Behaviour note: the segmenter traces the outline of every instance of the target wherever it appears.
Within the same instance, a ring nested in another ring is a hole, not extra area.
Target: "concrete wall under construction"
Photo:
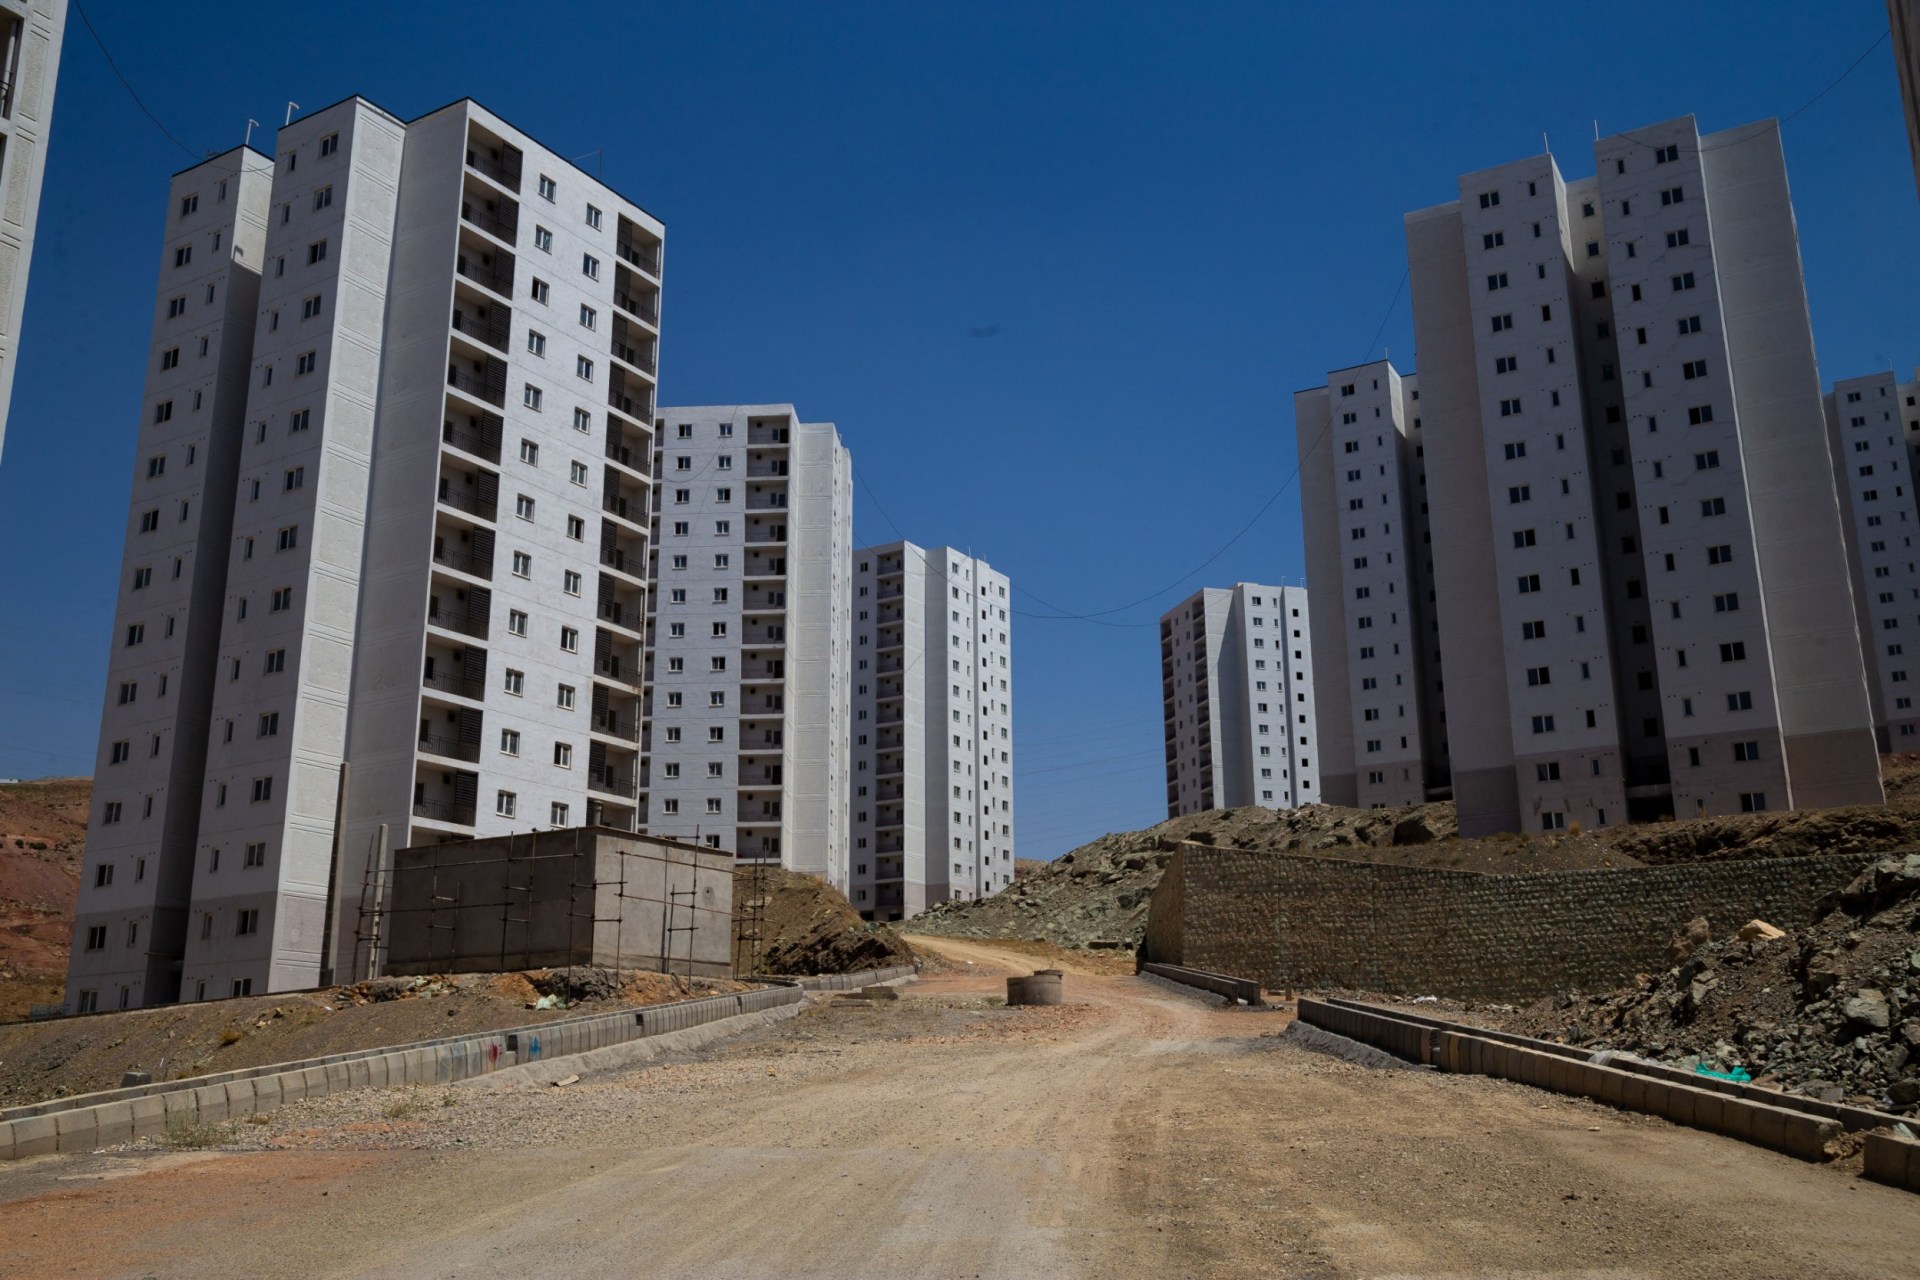
[[[481,971],[585,965],[725,976],[731,973],[733,859],[722,852],[670,839],[638,835],[609,828],[582,827],[414,847],[396,851],[381,917],[382,972],[392,974]]]
[[[1269,991],[1337,988],[1482,999],[1526,999],[1571,990],[1601,991],[1628,983],[1636,973],[1664,970],[1666,945],[1681,924],[1704,915],[1721,937],[1756,916],[1788,929],[1813,922],[1821,898],[1843,887],[1873,856],[1863,853],[1520,874],[1489,874],[1248,851],[1185,843],[1180,845],[1150,903],[1144,958],[1259,981]]]

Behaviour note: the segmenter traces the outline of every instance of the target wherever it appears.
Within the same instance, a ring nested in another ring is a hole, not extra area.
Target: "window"
[[[517,494],[515,504],[516,516],[521,519],[531,521],[535,518],[536,504],[534,497],[524,494]]]
[[[1498,206],[1500,198],[1498,190],[1479,193],[1479,207],[1485,209]]]
[[[556,705],[559,709],[572,710],[575,706],[575,690],[573,686],[563,684],[557,686]]]
[[[1504,242],[1504,236],[1502,232],[1491,232],[1483,235],[1483,249],[1491,249],[1502,246]]]
[[[588,203],[585,213],[585,221],[591,228],[598,229],[602,228],[602,210]]]
[[[180,217],[184,219],[198,210],[198,196],[196,192],[181,199]]]
[[[547,175],[541,174],[538,178],[538,192],[541,197],[550,201],[554,201],[557,190],[557,183]]]
[[[1519,398],[1501,399],[1499,411],[1502,417],[1518,415],[1521,411],[1521,402]]]
[[[523,696],[524,690],[524,672],[510,668],[503,671],[503,692],[510,696]]]
[[[310,425],[310,410],[302,408],[289,414],[289,433],[299,433],[308,430]]]
[[[571,769],[573,757],[571,744],[556,741],[553,748],[553,764],[557,767]]]
[[[511,635],[525,637],[527,633],[528,615],[523,611],[515,609],[509,611],[508,630]]]
[[[1760,745],[1758,741],[1746,741],[1733,743],[1733,758],[1735,762],[1756,762],[1760,760]]]
[[[541,389],[529,383],[524,385],[523,394],[523,406],[537,411],[541,409],[543,396]]]
[[[1539,574],[1529,574],[1518,577],[1518,590],[1520,594],[1535,593],[1541,591],[1541,582]]]
[[[1731,642],[1719,644],[1720,660],[1724,663],[1744,660],[1746,658],[1744,642]]]
[[[304,486],[304,466],[289,469],[284,472],[283,481],[283,490],[287,492],[298,490]]]
[[[501,790],[496,792],[496,814],[501,817],[512,818],[516,816],[517,810],[517,794],[510,791]]]
[[[1508,275],[1504,272],[1489,274],[1487,278],[1487,287],[1489,291],[1495,291],[1508,287]]]
[[[1671,278],[1672,288],[1675,292],[1690,290],[1696,287],[1695,276],[1694,272],[1686,272],[1675,275]]]
[[[191,244],[176,248],[174,260],[174,266],[179,269],[189,264],[191,260],[192,248]]]
[[[1725,500],[1722,496],[1701,500],[1701,516],[1708,518],[1726,515]]]
[[[167,318],[176,318],[184,314],[186,305],[184,296],[171,298],[168,303]]]
[[[327,241],[323,239],[309,244],[308,263],[312,265],[322,262],[327,258]]]
[[[1509,313],[1491,317],[1491,329],[1495,334],[1513,329],[1513,316]]]
[[[1750,691],[1739,691],[1727,694],[1727,710],[1732,711],[1752,710],[1752,697]]]
[[[331,185],[317,189],[314,193],[312,200],[312,209],[317,212],[331,206],[333,202],[333,195]]]
[[[518,730],[508,729],[502,729],[500,733],[500,752],[505,755],[517,757],[520,752],[520,734]]]
[[[1530,501],[1530,486],[1525,485],[1510,486],[1508,491],[1510,505]]]
[[[1766,800],[1763,792],[1739,793],[1739,807],[1741,812],[1760,812],[1766,810]]]
[[[268,802],[272,799],[273,779],[270,775],[252,779],[251,792],[251,802],[258,803]]]
[[[1687,245],[1690,241],[1689,231],[1683,228],[1666,234],[1666,243],[1668,248],[1675,248]]]
[[[594,361],[584,356],[576,356],[576,375],[581,379],[591,381],[594,375]]]
[[[281,612],[291,610],[294,590],[290,587],[276,588],[270,596],[270,612]]]
[[[571,515],[567,517],[566,526],[567,536],[574,540],[584,540],[585,523],[583,518]]]
[[[1527,621],[1522,624],[1523,639],[1530,640],[1546,638],[1546,628],[1543,620]]]
[[[589,254],[583,254],[581,272],[589,278],[595,280],[599,278],[600,263],[597,258]]]
[[[1717,450],[1708,450],[1694,455],[1697,470],[1717,469],[1720,464]]]
[[[538,357],[544,357],[546,350],[546,344],[547,340],[544,334],[530,329],[527,334],[526,341],[526,346],[529,353]]]
[[[1727,564],[1732,562],[1732,547],[1727,544],[1708,547],[1708,561],[1709,565]]]
[[[1537,735],[1553,732],[1555,727],[1554,715],[1536,715],[1531,718],[1531,732]]]
[[[547,282],[536,277],[531,279],[530,286],[530,296],[533,301],[539,304],[545,305],[549,302],[550,290]]]
[[[562,627],[560,633],[560,646],[564,652],[577,653],[579,646],[579,633],[577,628],[571,627]]]
[[[550,807],[550,825],[557,828],[563,828],[571,825],[570,820],[570,805],[560,802],[551,802]]]
[[[1689,380],[1707,377],[1707,363],[1704,359],[1686,362],[1683,366],[1683,374],[1685,379]]]
[[[1678,319],[1677,324],[1679,334],[1683,336],[1701,332],[1701,316],[1696,315]]]
[[[1739,611],[1739,597],[1737,593],[1724,593],[1713,596],[1714,604],[1714,611],[1720,613]]]

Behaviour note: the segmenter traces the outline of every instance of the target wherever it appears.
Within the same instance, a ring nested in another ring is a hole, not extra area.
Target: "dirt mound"
[[[0,786],[0,1022],[24,1019],[34,1004],[58,1004],[62,997],[91,792],[88,779],[53,779]]]
[[[1880,860],[1823,905],[1823,916],[1815,925],[1777,937],[1740,938],[1743,921],[1695,922],[1676,939],[1672,967],[1619,992],[1592,996],[1566,995],[1505,1016],[1479,1011],[1476,1018],[1513,1030],[1583,1046],[1623,1049],[1682,1067],[1701,1065],[1717,1070],[1744,1069],[1760,1080],[1798,1092],[1912,1114],[1920,1111],[1920,854]]]
[[[912,951],[890,926],[863,921],[845,897],[820,878],[775,867],[736,869],[734,891],[736,938],[734,972],[794,975],[846,973],[912,963]],[[744,927],[757,878],[764,904],[760,917],[757,955]]]

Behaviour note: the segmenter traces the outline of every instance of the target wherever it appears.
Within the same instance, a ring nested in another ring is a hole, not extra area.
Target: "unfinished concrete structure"
[[[356,971],[391,974],[487,971],[584,965],[712,976],[731,974],[733,874],[730,855],[700,845],[590,826],[427,845],[397,851],[383,892],[384,902],[357,943]]]

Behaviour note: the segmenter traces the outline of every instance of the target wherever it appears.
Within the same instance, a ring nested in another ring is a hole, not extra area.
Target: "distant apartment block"
[[[1431,680],[1443,703],[1447,774],[1465,834],[1879,801],[1881,794],[1869,699],[1783,157],[1772,121],[1701,137],[1690,116],[1595,142],[1596,177],[1568,184],[1548,154],[1462,177],[1457,200],[1406,216],[1419,374],[1417,397],[1433,609],[1445,678]],[[1324,429],[1328,456],[1306,458],[1302,476],[1317,605],[1340,584],[1342,607],[1354,611],[1353,557],[1406,550],[1378,519],[1362,535],[1337,523],[1354,499],[1336,488],[1354,469],[1312,391],[1299,404],[1302,449]],[[1350,674],[1361,668],[1359,631],[1343,633]],[[1364,774],[1367,736],[1359,733],[1351,767]]]
[[[660,408],[654,461],[659,497],[652,550],[655,590],[650,603],[642,826],[649,832],[735,851],[741,859],[774,862],[844,884],[848,841],[848,738],[850,709],[851,459],[832,423],[801,423],[792,405]]]
[[[1920,716],[1912,674],[1920,670],[1920,504],[1916,504],[1916,457],[1920,444],[1920,380],[1903,382],[1890,372],[1837,382],[1827,400],[1827,419],[1837,487],[1845,519],[1858,626],[1862,638],[1878,742],[1882,751],[1920,749]],[[1908,636],[1915,637],[1915,654],[1905,652]]]
[[[660,222],[470,100],[406,123],[357,97],[298,119],[280,131],[273,157],[239,149],[178,174],[169,189],[154,330],[69,994],[73,1010],[298,988],[366,971],[362,894],[375,883],[381,850],[559,826],[639,827],[640,726],[662,238]]]
[[[66,0],[7,0],[0,4],[0,450],[4,444],[34,241],[66,12]]]
[[[1323,766],[1316,743],[1319,722],[1311,622],[1306,589],[1241,583],[1227,589],[1203,588],[1160,618],[1160,637],[1168,815],[1172,817],[1214,809],[1253,806],[1281,809],[1321,801]]]
[[[1322,801],[1358,807],[1420,804],[1447,785],[1446,746],[1432,580],[1432,553],[1417,384],[1383,361],[1330,373],[1328,385],[1295,394],[1309,583],[1314,586],[1311,629]]]
[[[852,867],[844,888],[864,919],[887,921],[912,917],[932,902],[990,896],[1014,879],[1012,684],[1008,577],[953,547],[924,549],[905,541],[856,550],[853,605]]]

